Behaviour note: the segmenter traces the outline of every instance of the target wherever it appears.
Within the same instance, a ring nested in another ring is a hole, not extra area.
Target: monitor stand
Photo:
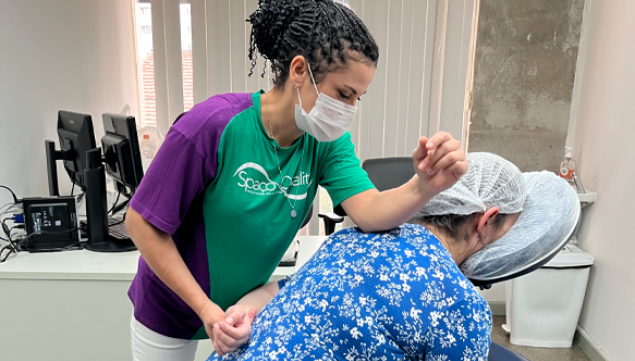
[[[102,160],[100,147],[87,152],[87,167],[84,174],[86,185],[86,190],[85,194],[88,230],[88,241],[85,245],[85,249],[97,252],[119,252],[132,251],[137,249],[132,240],[119,240],[109,236],[108,213],[107,206],[106,189],[105,172]]]
[[[60,196],[59,190],[57,166],[56,162],[59,160],[72,160],[73,151],[59,151],[55,149],[55,142],[46,139],[45,144],[47,165],[47,169],[49,188],[49,196]]]
[[[134,244],[131,240],[123,241],[108,237],[107,241],[101,242],[89,242],[85,245],[85,249],[96,252],[122,252],[133,251],[138,250]]]

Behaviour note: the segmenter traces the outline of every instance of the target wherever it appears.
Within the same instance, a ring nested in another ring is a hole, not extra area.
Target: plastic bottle
[[[149,167],[157,152],[157,145],[150,138],[149,134],[143,134],[140,144],[142,159],[142,166],[145,174],[149,168]]]
[[[142,157],[151,160],[155,157],[157,149],[156,150],[156,145],[150,140],[150,136],[148,134],[144,134],[142,139],[141,146]]]
[[[560,167],[560,177],[568,181],[573,186],[574,182],[572,178],[572,173],[576,171],[576,165],[574,160],[573,160],[571,148],[565,146],[565,158]]]

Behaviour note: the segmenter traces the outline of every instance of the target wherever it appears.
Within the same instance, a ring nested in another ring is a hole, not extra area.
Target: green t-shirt
[[[211,287],[210,298],[224,309],[232,305],[247,292],[267,282],[307,215],[320,185],[328,191],[335,206],[350,197],[373,187],[354,152],[349,132],[334,142],[319,142],[309,135],[304,135],[288,148],[281,148],[274,139],[269,137],[260,117],[260,93],[254,93],[252,106],[234,116],[223,131],[218,149],[218,166],[217,175],[206,189],[203,206],[205,223]],[[291,215],[294,204],[297,215],[294,219]]]
[[[171,235],[184,262],[205,293],[224,310],[235,303],[246,293],[267,282],[306,217],[320,185],[326,188],[335,204],[373,187],[356,157],[349,133],[334,142],[320,143],[306,134],[287,149],[280,148],[275,140],[269,138],[260,117],[260,94],[230,94],[217,95],[196,105],[175,122],[131,201],[131,207],[156,228]],[[207,338],[202,322],[193,310],[158,278],[141,256],[137,274],[128,293],[135,307],[135,318],[149,329],[166,336],[183,339],[198,339]],[[297,215],[294,219],[290,216],[294,204]]]
[[[306,216],[316,195],[318,184],[326,188],[335,204],[373,187],[355,155],[349,133],[331,143],[318,143],[312,136],[304,135],[289,148],[283,149],[267,135],[260,117],[260,94],[231,94],[218,95],[196,105],[173,125],[131,202],[131,207],[158,229],[171,235],[186,265],[205,293],[223,309],[235,304],[245,293],[267,282]],[[207,338],[200,319],[188,305],[156,276],[142,257],[129,294],[135,308],[135,318],[147,327],[165,336],[184,339]],[[292,204],[298,215],[291,218]]]

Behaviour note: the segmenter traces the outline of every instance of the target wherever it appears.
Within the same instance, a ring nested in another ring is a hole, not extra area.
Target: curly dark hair
[[[273,82],[276,87],[282,87],[288,78],[291,61],[298,55],[303,56],[311,67],[316,82],[320,81],[326,73],[346,64],[347,59],[371,63],[376,66],[379,55],[378,46],[366,27],[349,7],[331,0],[259,0],[257,10],[246,19],[252,26],[250,37],[249,58],[251,62],[250,77],[256,64],[258,53],[265,59],[265,68],[262,74],[264,76],[269,61],[273,75]]]

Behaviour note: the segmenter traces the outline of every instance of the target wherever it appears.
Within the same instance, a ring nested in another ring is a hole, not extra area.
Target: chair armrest
[[[330,235],[334,233],[336,224],[338,223],[342,223],[344,221],[344,217],[341,216],[334,213],[319,213],[319,217],[323,219],[324,221],[325,231],[326,235]]]
[[[341,223],[344,221],[344,217],[338,215],[334,213],[319,213],[319,217],[334,223]]]

